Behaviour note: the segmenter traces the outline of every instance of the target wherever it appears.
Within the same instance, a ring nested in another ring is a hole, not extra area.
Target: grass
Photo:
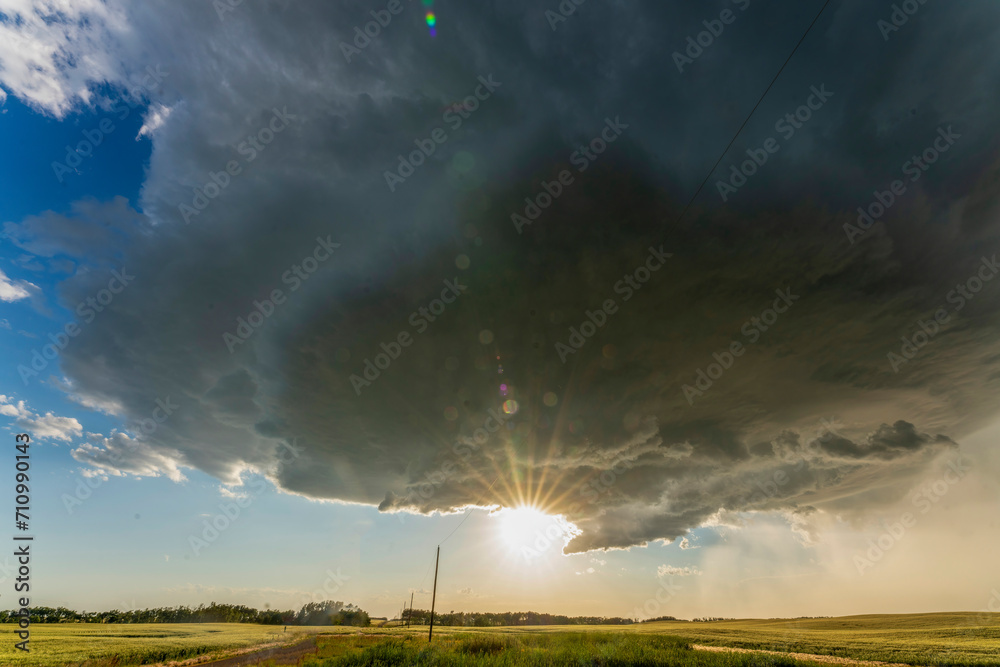
[[[0,665],[15,667],[59,667],[66,665],[93,667],[152,664],[172,660],[183,660],[214,652],[232,652],[239,649],[275,642],[289,642],[330,628],[290,627],[285,634],[281,626],[245,624],[35,624],[31,626],[30,654],[14,649],[16,624],[0,624]]]
[[[533,667],[565,665],[615,667],[630,667],[652,665],[695,667],[795,667],[813,664],[780,656],[714,653],[693,650],[685,639],[663,635],[615,632],[531,632],[505,633],[451,632],[436,638],[433,644],[428,644],[424,635],[400,634],[393,636],[362,635],[355,637],[328,637],[319,639],[319,655],[306,658],[302,667],[422,667]]]
[[[926,666],[977,667],[1000,664],[1000,614],[940,613],[930,614],[853,616],[824,619],[723,621],[702,623],[668,621],[628,626],[583,626],[488,628],[436,627],[433,645],[426,644],[427,627],[369,629],[322,627],[291,627],[283,634],[281,627],[240,624],[57,624],[32,626],[31,654],[14,650],[14,624],[0,625],[0,665],[15,667],[121,667],[167,661],[179,661],[211,653],[229,654],[239,649],[279,642],[289,643],[319,632],[319,654],[305,663],[317,667],[357,665],[461,665],[526,667],[536,665],[684,665],[710,667],[773,667],[809,664],[778,656],[704,652],[685,648],[689,643],[835,656]]]
[[[435,628],[435,644],[441,639],[443,648],[471,656],[480,655],[455,648],[450,643],[462,637],[491,636],[490,645],[495,645],[495,637],[515,638],[523,642],[536,641],[525,637],[534,636],[599,633],[610,636],[675,636],[694,644],[834,656],[857,660],[892,662],[923,666],[954,667],[1000,666],[1000,614],[951,613],[900,615],[872,615],[817,619],[768,620],[750,619],[735,621],[699,622],[667,621],[629,626],[574,626],[497,628],[485,629],[445,627]],[[663,664],[756,664],[736,662],[695,662],[705,653],[686,654],[688,662]],[[442,662],[440,664],[497,664],[524,665],[550,663],[486,662]],[[426,627],[409,631],[417,637],[417,643],[426,646]],[[344,646],[343,640],[323,639],[320,655],[324,656],[327,644]],[[360,646],[378,639],[373,635],[365,635]],[[397,639],[401,638],[401,630],[391,630]],[[760,661],[766,656],[758,655],[749,657]],[[641,662],[605,664],[647,664]]]
[[[639,626],[639,632],[664,632],[679,635],[701,644],[838,656],[862,660],[873,660],[921,665],[972,667],[1000,664],[1000,614],[952,613],[850,616],[824,619],[723,621],[702,623],[672,622],[658,622]]]

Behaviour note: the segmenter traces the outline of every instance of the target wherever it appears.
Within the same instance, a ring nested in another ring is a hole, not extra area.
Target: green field
[[[852,616],[823,619],[759,620],[703,622],[666,621],[629,626],[604,626],[600,628],[581,626],[535,627],[484,629],[479,632],[511,634],[534,634],[582,632],[657,634],[678,636],[697,644],[845,657],[849,659],[903,663],[914,665],[1000,666],[1000,614],[956,613],[935,613],[929,614]],[[442,636],[478,631],[470,628],[435,628]]]
[[[922,665],[1000,665],[1000,614],[953,613],[902,615],[866,615],[824,619],[723,621],[706,623],[662,622],[640,626],[640,631],[653,631],[680,635],[702,644],[839,656],[863,660],[874,660]]]
[[[324,637],[320,639],[318,656],[306,658],[302,667],[467,667],[552,667],[568,665],[614,667],[657,665],[685,667],[812,667],[815,663],[802,662],[779,656],[748,654],[712,653],[692,649],[686,639],[651,633],[607,632],[514,632],[502,633],[459,631],[444,634],[429,645],[425,635],[399,633],[395,636]]]
[[[435,628],[434,646],[427,647],[425,627],[406,629],[370,629],[323,627],[291,627],[283,634],[281,627],[243,624],[73,624],[33,625],[30,655],[13,650],[15,626],[2,625],[7,640],[0,645],[0,665],[61,667],[86,663],[86,667],[120,666],[181,660],[281,642],[321,633],[318,656],[304,663],[316,667],[348,665],[508,665],[512,667],[535,665],[636,665],[763,666],[803,664],[780,656],[711,653],[685,648],[684,643],[737,647],[922,665],[959,666],[1000,665],[1000,614],[939,613],[933,614],[852,616],[827,619],[721,621],[692,623],[668,621],[628,626],[578,626],[495,628]]]
[[[231,652],[239,649],[294,639],[330,629],[313,627],[289,627],[287,633],[282,633],[282,626],[243,624],[89,624],[67,623],[63,624],[35,624],[31,626],[30,654],[14,649],[16,624],[0,624],[3,640],[0,644],[0,665],[58,667],[64,665],[77,665],[88,660],[88,666],[154,664],[162,661],[186,659],[212,652]]]

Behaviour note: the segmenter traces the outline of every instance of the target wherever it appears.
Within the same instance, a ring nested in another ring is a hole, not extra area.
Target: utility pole
[[[409,628],[412,619],[413,599],[414,593],[415,592],[411,591],[411,600],[409,609],[409,613],[407,616],[407,622],[406,627]]]
[[[435,573],[432,597],[432,607],[430,617],[430,624],[428,641],[430,642],[432,638],[435,605],[436,599],[436,587],[438,572],[438,568],[440,552],[440,547],[438,545],[435,566]]]

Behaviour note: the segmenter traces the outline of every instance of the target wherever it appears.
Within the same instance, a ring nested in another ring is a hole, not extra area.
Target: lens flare
[[[429,33],[432,37],[436,37],[436,16],[432,10],[433,0],[423,0],[423,5],[428,8],[424,17],[429,29]]]

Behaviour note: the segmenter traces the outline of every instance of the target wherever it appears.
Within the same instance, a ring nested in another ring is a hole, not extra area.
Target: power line
[[[816,23],[832,0],[827,0],[808,27],[783,64],[740,127],[701,184],[689,201],[680,215],[675,222],[675,226],[681,222],[689,209],[713,174],[770,90]]]
[[[428,575],[433,564],[433,562],[430,562],[424,576],[423,577],[418,587],[418,589],[422,590],[423,583],[425,582]]]
[[[441,543],[442,544],[448,540],[461,526],[476,508],[482,500],[490,491],[499,479],[501,475],[498,475],[491,484],[486,491],[467,512],[465,516],[462,520],[448,535]]]

